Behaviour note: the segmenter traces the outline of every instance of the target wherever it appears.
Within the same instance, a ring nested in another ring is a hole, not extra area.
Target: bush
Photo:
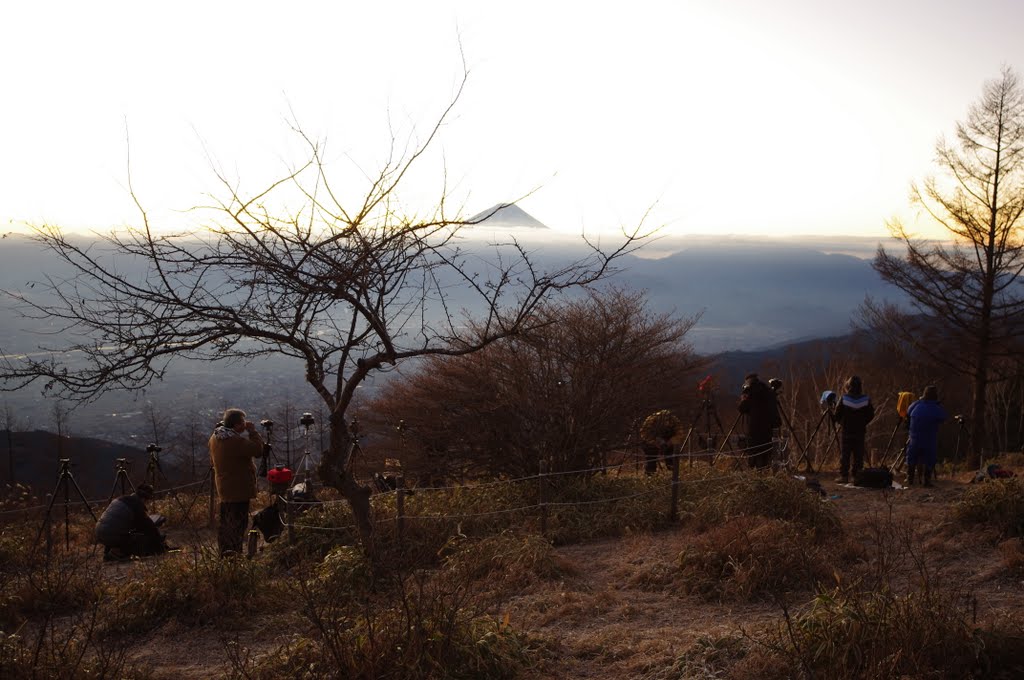
[[[107,644],[98,644],[93,637],[92,627],[84,631],[77,625],[71,625],[59,632],[52,627],[41,631],[41,639],[29,641],[16,634],[6,634],[0,630],[0,677],[11,680],[46,677],[73,680],[99,680],[108,678],[112,680],[142,680],[150,676],[129,663],[123,647]]]
[[[239,557],[222,559],[209,550],[190,559],[167,557],[155,563],[143,563],[136,576],[115,593],[117,605],[123,615],[107,623],[109,632],[138,632],[150,629],[168,620],[175,620],[187,626],[197,626],[215,621],[228,622],[247,613],[264,611],[283,598],[283,593],[276,579],[272,578],[267,566],[260,562]]]
[[[823,548],[815,543],[812,533],[784,520],[747,517],[732,520],[708,532],[696,540],[681,553],[678,560],[679,570],[676,581],[682,591],[711,599],[749,599],[768,596],[779,596],[787,591],[813,588],[832,574],[832,560]]]
[[[470,582],[480,582],[482,587],[491,592],[500,594],[514,592],[539,581],[559,579],[571,573],[574,568],[558,558],[550,542],[534,534],[519,536],[507,530],[498,535],[477,540],[460,540],[456,542],[445,562],[445,569],[453,578]]]
[[[601,538],[622,536],[634,532],[650,531],[670,526],[668,517],[671,483],[665,476],[611,476],[600,475],[591,477],[573,476],[561,479],[549,494],[548,535],[555,544],[565,544]]]
[[[31,556],[13,560],[20,567],[4,574],[6,579],[0,594],[0,625],[13,626],[34,615],[52,616],[65,614],[93,606],[102,596],[102,583],[94,553],[90,551],[73,550],[69,552],[57,551],[48,560],[36,550]]]
[[[751,642],[742,636],[729,634],[721,637],[701,637],[688,648],[668,667],[651,670],[643,676],[642,680],[692,680],[703,679],[710,680],[735,676],[730,673],[738,662],[746,658],[750,654]]]
[[[954,507],[954,514],[962,522],[992,528],[1005,538],[1024,536],[1024,478],[1017,477],[1007,479],[991,480],[971,486]]]
[[[819,594],[806,612],[786,620],[766,633],[762,643],[789,666],[782,677],[879,678],[927,677],[974,678],[986,668],[985,675],[998,671],[1006,671],[1010,668],[994,669],[992,660],[1006,657],[1006,642],[1011,638],[999,631],[982,632],[971,623],[971,600],[958,590],[922,588],[909,592],[840,590]],[[986,640],[1000,643],[987,650]],[[1020,668],[1019,655],[1014,663]]]
[[[822,501],[820,495],[809,489],[806,484],[787,475],[767,475],[755,472],[746,471],[730,475],[697,491],[692,498],[688,498],[693,518],[702,526],[718,525],[734,517],[755,515],[771,519],[786,520],[813,531],[816,538],[833,537],[842,534],[842,527],[834,507]]]
[[[296,580],[293,593],[300,599],[300,610],[316,632],[311,636],[301,635],[272,653],[261,656],[237,644],[228,647],[229,656],[236,676],[251,679],[290,677],[317,678],[360,677],[385,677],[399,680],[425,678],[515,678],[528,663],[524,639],[496,621],[474,616],[471,604],[474,594],[462,581],[422,572],[377,581],[375,591],[344,595],[346,577],[359,573],[349,556],[339,555],[326,581],[323,573],[310,580]]]

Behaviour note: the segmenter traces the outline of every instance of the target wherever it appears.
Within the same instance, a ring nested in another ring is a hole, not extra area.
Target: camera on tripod
[[[783,383],[781,379],[776,378],[772,378],[768,380],[768,384],[773,391],[777,393],[781,390]]]
[[[315,420],[312,414],[308,412],[304,412],[301,416],[299,421],[301,425],[308,429],[315,424]]]
[[[259,424],[262,427],[269,432],[274,428],[274,422],[270,419],[262,419]]]
[[[145,451],[150,454],[154,453],[158,453],[162,451],[162,447],[159,446],[154,443],[151,443],[146,447]]]
[[[958,414],[954,416],[954,420],[961,425],[965,424],[965,419],[963,415]]]

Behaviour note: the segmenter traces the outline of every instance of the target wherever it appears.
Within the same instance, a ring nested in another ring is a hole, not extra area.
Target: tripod
[[[64,509],[65,531],[65,545],[67,549],[70,545],[70,490],[72,486],[96,523],[98,520],[89,503],[70,471],[70,458],[59,458],[60,465],[57,483],[46,510],[44,521],[37,534],[35,542],[37,546],[44,530],[50,525],[51,513],[59,492],[62,491]]]
[[[126,458],[118,458],[115,462],[115,478],[110,495],[108,499],[108,503],[113,500],[114,496],[120,484],[120,495],[126,495],[129,487],[134,494],[136,489],[134,485],[131,481],[127,472],[127,468],[128,462]]]
[[[954,418],[958,424],[957,436],[955,450],[953,458],[953,462],[956,463],[959,461],[959,457],[961,438],[965,432],[969,441],[970,434],[967,428],[965,420],[962,416],[954,416]]]
[[[715,449],[712,423],[716,424],[720,433],[724,435],[723,447],[728,446],[733,451],[729,439],[738,419],[727,432],[722,424],[715,405],[712,392],[708,390],[703,392],[703,398],[698,411],[690,427],[691,432],[695,431],[702,418],[704,419],[704,445],[705,451],[710,452]],[[698,430],[698,437],[701,435]],[[718,457],[716,453],[715,460]]]
[[[259,424],[264,428],[266,436],[260,465],[257,476],[266,478],[268,471],[268,463],[269,459],[272,454],[272,448],[273,428],[274,424],[272,420],[264,419]]]
[[[880,466],[884,467],[888,465],[887,461],[888,461],[890,449],[896,435],[900,427],[905,421],[904,417],[900,416],[888,440],[880,461]],[[893,460],[894,468],[897,461]]]
[[[295,467],[295,480],[297,483],[300,473],[303,477],[303,481],[309,478],[310,458],[310,442],[311,428],[315,423],[315,419],[311,413],[305,411],[300,418],[300,424],[303,428],[302,434],[304,443],[303,452]]]
[[[349,451],[348,463],[348,467],[353,477],[357,477],[355,465],[358,457],[362,457],[363,454],[360,443],[360,425],[357,417],[354,416],[350,424],[351,443]],[[405,437],[406,427],[404,419],[400,420],[396,428],[399,434],[399,451],[404,453],[405,447]]]
[[[809,455],[809,446],[813,441],[826,417],[832,414],[832,402],[822,401],[825,405],[818,420],[808,438],[808,447],[804,449],[802,459],[797,461],[797,465],[803,460],[806,464],[805,472],[814,473],[812,462]],[[834,440],[835,434],[835,429],[834,424],[830,419],[830,428],[833,432],[829,444],[826,448],[826,453],[831,444],[831,440]]]
[[[797,466],[802,461],[806,462],[805,472],[809,473],[813,473],[814,471],[807,454],[807,450],[800,441],[795,429],[783,406],[780,393],[781,383],[773,379],[769,383],[776,395],[778,413],[779,413],[783,422],[788,429],[793,440],[796,444],[801,453],[801,457],[797,461]]]
[[[158,480],[163,482],[171,496],[182,512],[197,542],[200,541],[200,536],[190,518],[190,513],[198,498],[198,495],[194,497],[191,503],[186,507],[176,490],[167,478],[161,466],[159,454],[163,449],[155,444],[149,444],[146,449],[149,456],[147,461],[146,482],[156,490]]]

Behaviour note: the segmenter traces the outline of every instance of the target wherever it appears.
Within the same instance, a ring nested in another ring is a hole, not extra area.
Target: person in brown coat
[[[246,412],[231,407],[224,412],[222,423],[218,424],[209,441],[210,455],[220,507],[218,535],[218,547],[222,556],[233,553],[241,553],[246,530],[248,525],[250,500],[256,497],[256,470],[255,459],[263,455],[264,442],[251,421],[246,420]]]

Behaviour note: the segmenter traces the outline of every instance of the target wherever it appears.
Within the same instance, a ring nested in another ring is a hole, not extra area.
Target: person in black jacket
[[[770,466],[772,455],[772,430],[782,424],[775,392],[769,385],[759,380],[757,373],[746,375],[738,408],[739,412],[747,416],[747,450],[749,465],[753,468],[765,468]]]
[[[833,420],[841,427],[841,442],[840,475],[835,482],[847,484],[850,480],[852,458],[852,474],[855,478],[858,473],[862,469],[865,455],[865,447],[866,427],[875,415],[874,407],[868,395],[864,394],[861,379],[857,376],[850,376],[844,386],[844,393],[833,413]]]
[[[105,546],[104,560],[126,559],[132,556],[147,556],[161,553],[166,550],[164,538],[147,512],[145,503],[154,497],[153,487],[148,484],[140,484],[133,494],[124,495],[112,501],[98,521],[95,534],[96,542]]]

